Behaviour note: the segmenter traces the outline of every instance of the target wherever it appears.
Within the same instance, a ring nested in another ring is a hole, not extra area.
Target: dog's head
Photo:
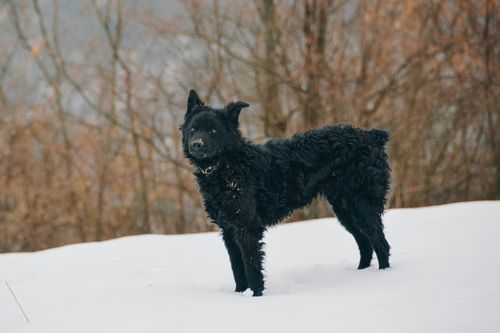
[[[241,141],[241,136],[239,130],[239,124],[238,120],[241,109],[250,105],[242,101],[229,103],[222,109],[216,109],[205,105],[194,90],[190,90],[187,105],[187,109],[183,125],[181,125],[183,150],[186,157],[195,162],[202,162],[215,159],[226,152],[236,148]]]

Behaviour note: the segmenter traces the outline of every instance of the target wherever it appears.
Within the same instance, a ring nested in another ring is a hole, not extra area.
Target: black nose
[[[204,145],[202,141],[200,140],[195,140],[191,143],[191,147],[193,151],[201,151],[204,147]]]

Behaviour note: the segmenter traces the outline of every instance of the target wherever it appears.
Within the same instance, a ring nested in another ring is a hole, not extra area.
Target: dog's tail
[[[368,132],[368,133],[373,141],[381,145],[381,146],[385,146],[390,137],[389,133],[386,131],[378,129],[373,129],[369,131]]]

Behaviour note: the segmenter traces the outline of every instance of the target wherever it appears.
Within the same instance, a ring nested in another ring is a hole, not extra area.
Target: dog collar
[[[195,173],[200,173],[206,176],[210,175],[211,174],[219,168],[220,164],[221,163],[217,163],[217,164],[209,166],[205,168],[196,167]]]

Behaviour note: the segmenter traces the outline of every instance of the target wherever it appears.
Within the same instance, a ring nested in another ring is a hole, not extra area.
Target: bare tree
[[[167,1],[154,6],[116,0],[78,2],[78,17],[67,18],[68,10],[60,1],[10,0],[0,6],[0,29],[0,238],[0,251],[34,250],[74,242],[98,240],[138,233],[179,233],[215,230],[206,218],[190,167],[182,156],[180,131],[188,88],[197,88],[211,105],[221,105],[234,98],[248,101],[253,107],[242,114],[242,132],[256,141],[288,135],[317,126],[347,121],[363,128],[381,127],[392,132],[388,148],[394,173],[389,203],[392,207],[431,205],[458,200],[500,199],[500,22],[500,8],[496,0],[370,1],[353,0],[239,1],[228,6],[226,1],[180,1],[181,9],[172,14]],[[319,201],[293,216],[291,220],[331,215],[329,206]]]

